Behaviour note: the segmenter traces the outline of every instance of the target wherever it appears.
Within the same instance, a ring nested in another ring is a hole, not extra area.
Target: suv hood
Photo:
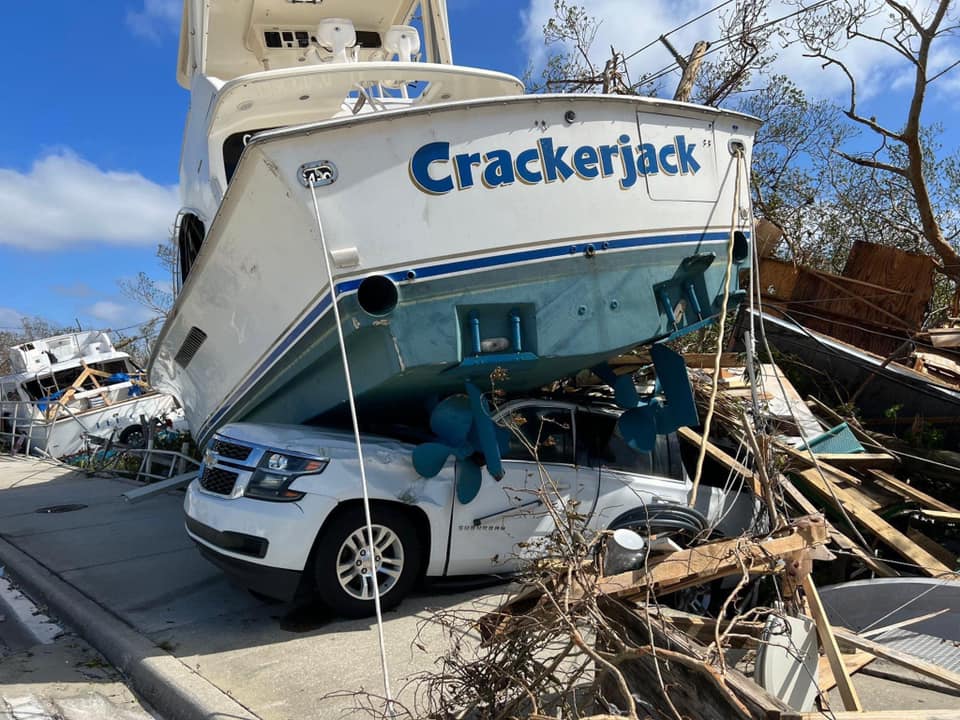
[[[234,423],[223,426],[216,432],[215,436],[245,444],[257,445],[275,450],[333,458],[340,457],[357,458],[353,433],[332,429],[298,425],[247,423]],[[361,442],[365,453],[401,453],[409,456],[414,446],[388,438],[373,435],[361,434]]]

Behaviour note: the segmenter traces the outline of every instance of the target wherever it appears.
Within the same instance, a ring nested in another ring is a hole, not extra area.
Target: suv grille
[[[212,451],[224,457],[240,461],[246,460],[252,451],[252,448],[218,439],[215,439],[212,444]]]
[[[238,477],[238,473],[231,472],[215,467],[206,467],[200,481],[201,487],[210,492],[227,496],[231,495]]]

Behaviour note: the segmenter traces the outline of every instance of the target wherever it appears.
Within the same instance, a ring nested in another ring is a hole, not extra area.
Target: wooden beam
[[[813,618],[815,622],[821,646],[828,661],[845,709],[861,712],[863,707],[840,652],[836,639],[817,590],[811,576],[807,575],[803,579],[801,584]]]
[[[818,460],[824,462],[841,469],[895,469],[900,463],[897,457],[888,453],[815,453]]]
[[[809,450],[798,450],[782,442],[775,441],[775,445],[776,449],[784,453],[792,460],[804,468],[817,466],[815,462],[810,456]],[[835,481],[848,483],[857,487],[863,483],[861,479],[848,473],[841,469],[821,463],[819,464],[825,474],[832,476]],[[819,456],[817,456],[817,462],[819,462]]]
[[[867,470],[868,477],[882,486],[918,503],[925,508],[950,512],[958,512],[952,506],[936,498],[921,491],[887,472],[880,470]]]
[[[854,500],[844,489],[837,486],[826,475],[826,483],[816,470],[812,469],[798,473],[808,487],[812,488],[825,503],[834,507],[838,504],[853,520],[873,533],[882,541],[904,557],[917,565],[919,571],[934,577],[953,576],[953,571],[878,515]]]
[[[857,672],[877,658],[873,655],[859,650],[851,654],[846,654],[842,656],[843,661],[849,675],[851,675]],[[819,664],[818,669],[819,681],[818,686],[821,693],[826,693],[833,689],[837,684],[830,666],[829,659],[824,656],[819,658]]]
[[[861,562],[878,575],[882,577],[896,577],[900,574],[887,564],[872,555],[867,549],[863,548],[837,529],[827,520],[826,522],[830,539],[836,546],[858,558]],[[818,511],[788,478],[781,477],[779,484],[785,495],[799,508],[808,514],[813,514]]]
[[[742,572],[745,567],[750,572],[776,573],[782,556],[826,544],[828,536],[824,519],[818,515],[796,519],[785,535],[760,541],[752,541],[743,537],[714,542],[672,553],[649,563],[648,567],[602,578],[597,582],[597,591],[623,598],[641,595],[651,591],[655,594],[663,594],[703,584],[722,577]]]
[[[758,478],[753,471],[737,461],[736,459],[692,429],[687,427],[682,427],[675,431],[677,435],[685,441],[698,448],[702,443],[706,443],[707,456],[735,473],[744,477],[750,482],[754,494],[763,498],[763,489]]]
[[[958,562],[958,558],[957,554],[949,550],[920,531],[914,528],[908,528],[907,533],[907,537],[949,567],[957,567]]]
[[[955,522],[960,521],[960,512],[956,511],[948,511],[923,509],[919,512],[922,516],[932,520]]]
[[[846,644],[859,650],[865,651],[942,683],[954,689],[960,689],[960,674],[951,671],[910,654],[899,651],[856,634],[842,628],[834,627],[833,632],[837,639]]]

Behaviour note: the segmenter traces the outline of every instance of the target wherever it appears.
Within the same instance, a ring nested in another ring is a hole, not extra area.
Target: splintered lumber
[[[802,587],[814,621],[816,626],[821,645],[827,658],[836,684],[846,710],[862,711],[863,707],[843,660],[835,637],[815,585],[811,577],[807,574],[802,581]]]
[[[900,574],[887,564],[872,555],[867,549],[863,548],[837,529],[827,519],[826,523],[830,540],[840,549],[852,554],[871,570],[881,577],[896,577]],[[779,484],[785,495],[799,508],[808,514],[813,514],[817,512],[816,508],[810,502],[793,484],[790,480],[785,477],[781,476]]]
[[[702,644],[709,644],[714,642],[718,621],[713,618],[705,617],[663,606],[648,609],[652,618],[665,620],[692,639]],[[766,625],[764,622],[737,620],[731,628],[734,634],[728,637],[731,647],[758,647],[762,639]],[[724,625],[725,631],[729,627]]]
[[[829,473],[822,476],[815,470],[806,470],[797,475],[813,490],[823,502],[833,507],[841,507],[858,524],[867,529],[887,545],[916,565],[920,571],[933,577],[952,576],[953,571],[930,553],[911,540],[878,515],[854,500],[845,490],[831,483]]]
[[[914,528],[908,528],[907,533],[907,537],[946,565],[952,567],[956,567],[958,562],[958,556],[920,531]]]
[[[865,667],[876,659],[876,656],[866,652],[860,651],[853,652],[855,653],[843,655],[842,658],[848,674],[852,675]],[[821,657],[819,660],[818,672],[819,680],[818,686],[821,693],[827,693],[837,685],[827,657]]]
[[[892,469],[899,465],[899,460],[894,456],[887,453],[872,453],[864,452],[862,453],[815,453],[818,460],[824,462],[841,469]]]
[[[620,637],[636,650],[620,656],[615,664],[623,675],[630,692],[668,717],[675,717],[672,707],[686,718],[748,718],[759,720],[781,717],[793,711],[787,705],[733,667],[727,667],[722,674],[716,666],[707,663],[707,649],[671,625],[656,618],[648,618],[643,608],[633,610],[621,602],[602,597],[598,607]],[[605,697],[622,707],[621,691],[608,672],[600,676],[600,687]]]
[[[935,680],[952,688],[960,690],[960,674],[953,672],[915,656],[889,647],[851,632],[842,628],[834,627],[833,632],[837,639],[843,643],[859,650],[865,651]]]
[[[792,460],[804,468],[815,468],[819,460],[820,456],[816,454],[817,462],[812,459],[808,450],[798,450],[777,440],[774,443],[777,450],[783,452]],[[850,474],[839,468],[819,463],[824,474],[832,477],[835,482],[844,482],[854,486],[860,486],[864,482],[859,478]]]
[[[676,431],[678,436],[695,447],[699,448],[701,444],[706,444],[706,455],[729,470],[745,478],[750,484],[755,495],[763,498],[763,489],[759,480],[753,471],[742,464],[722,449],[718,447],[695,431],[688,427],[681,427]]]
[[[803,550],[811,550],[826,543],[828,535],[824,519],[819,516],[807,516],[794,521],[783,535],[758,541],[742,537],[710,543],[672,553],[649,563],[647,569],[640,569],[601,578],[597,586],[599,592],[623,598],[634,597],[648,593],[664,594],[710,582],[716,579],[746,571],[754,573],[773,573],[785,568],[782,557]]]
[[[763,540],[752,540],[746,537],[723,540],[672,553],[650,560],[646,568],[600,578],[589,590],[577,584],[566,589],[569,600],[576,600],[588,592],[625,599],[664,594],[710,582],[717,579],[747,571],[753,573],[773,573],[790,572],[793,566],[786,560],[794,558],[798,552],[822,550],[827,540],[826,524],[821,515],[797,518],[790,526]],[[513,631],[517,625],[552,611],[538,587],[526,587],[477,622],[485,641],[496,635]]]
[[[894,476],[881,470],[868,470],[867,473],[872,480],[886,488],[920,504],[924,508],[949,512],[957,512],[957,510],[948,504],[930,495],[925,493]]]

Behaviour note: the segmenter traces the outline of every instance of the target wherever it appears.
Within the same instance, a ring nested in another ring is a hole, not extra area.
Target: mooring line
[[[376,620],[387,717],[394,718],[395,714],[386,653],[376,560],[370,502],[356,406],[341,317],[337,301],[334,280],[316,192],[315,176],[311,174],[307,177],[313,200],[315,214],[329,287],[342,360],[356,448],[358,454],[362,492],[362,498],[365,516],[368,548],[373,566],[372,579]]]

